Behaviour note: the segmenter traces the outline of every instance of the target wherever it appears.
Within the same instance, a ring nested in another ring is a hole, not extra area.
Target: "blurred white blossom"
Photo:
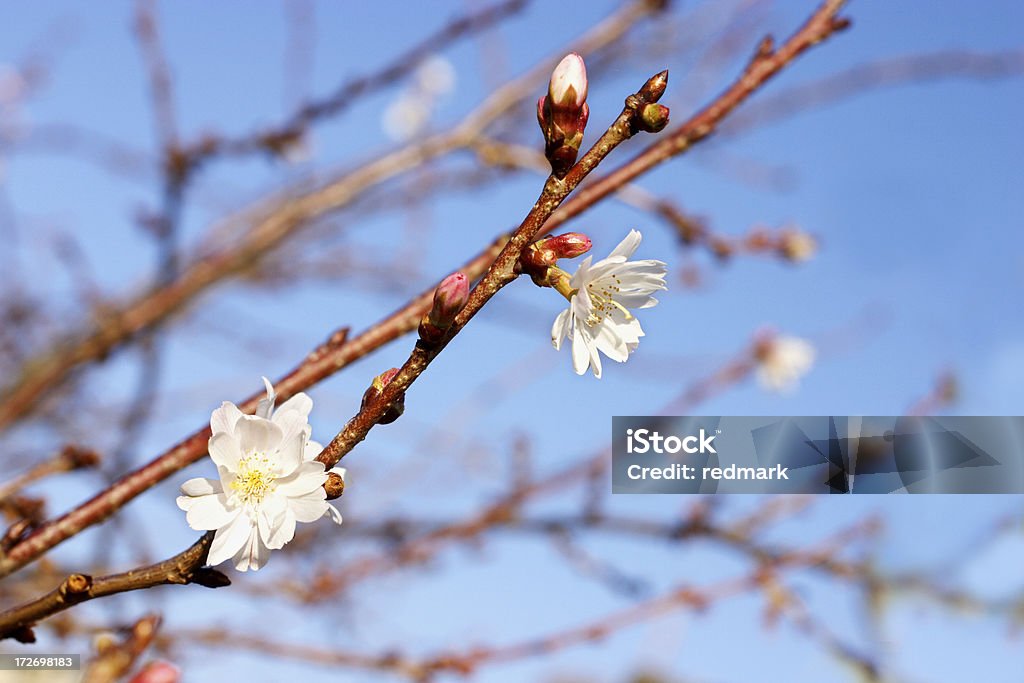
[[[402,141],[410,139],[425,131],[441,98],[453,90],[456,79],[454,67],[445,58],[435,55],[424,60],[415,71],[410,85],[385,109],[382,119],[382,126],[387,135],[396,140]]]
[[[781,336],[775,336],[759,342],[755,355],[758,362],[757,378],[762,387],[771,391],[788,392],[796,389],[801,378],[809,372],[816,357],[816,352],[812,344],[801,338]]]

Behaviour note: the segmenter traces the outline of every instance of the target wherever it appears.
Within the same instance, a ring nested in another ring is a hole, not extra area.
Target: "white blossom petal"
[[[223,402],[220,408],[216,409],[211,416],[211,428],[213,433],[225,432],[229,433],[233,432],[238,419],[242,417],[243,413],[233,404],[229,402]]]
[[[236,569],[240,571],[246,571],[249,569],[256,571],[263,567],[269,559],[270,549],[263,544],[257,531],[253,529],[247,541],[243,546],[232,558]]]
[[[551,336],[553,346],[556,350],[560,350],[561,346],[562,340],[570,335],[572,322],[571,315],[571,308],[567,308],[560,313],[556,318],[552,327]]]
[[[327,478],[323,464],[317,461],[303,463],[288,476],[277,480],[276,485],[276,492],[282,496],[291,497],[300,496],[322,487]]]
[[[308,462],[314,460],[322,452],[324,447],[321,443],[311,440],[307,440],[304,449],[303,459]]]
[[[225,432],[216,432],[211,438],[208,443],[209,454],[218,468],[223,468],[232,472],[236,471],[242,454],[241,447],[233,433]]]
[[[255,412],[255,416],[265,419],[270,419],[273,412],[274,405],[276,400],[276,395],[272,384],[268,378],[264,376],[262,380],[265,386],[266,397],[258,401],[257,408]]]
[[[236,425],[235,433],[242,452],[246,454],[256,452],[269,453],[278,448],[281,443],[283,433],[279,426],[268,420],[254,416],[243,415]]]
[[[222,493],[223,491],[220,481],[206,478],[193,478],[183,483],[180,488],[181,492],[185,496],[201,496],[213,494]]]
[[[306,523],[314,521],[327,514],[329,505],[326,501],[326,492],[321,488],[300,496],[288,498],[288,504],[297,521]]]
[[[241,513],[224,527],[218,529],[210,548],[208,555],[207,562],[210,566],[215,566],[232,557],[248,542],[252,528],[252,524],[248,515]]]
[[[333,504],[327,503],[327,512],[333,522],[340,525],[343,521],[342,515]]]
[[[626,260],[634,253],[641,243],[642,235],[638,230],[631,229],[625,238],[617,245],[608,258],[609,260],[616,259]]]
[[[231,522],[239,513],[238,509],[232,510],[227,507],[227,496],[223,493],[193,497],[187,509],[186,520],[191,528],[197,530],[216,530]]]

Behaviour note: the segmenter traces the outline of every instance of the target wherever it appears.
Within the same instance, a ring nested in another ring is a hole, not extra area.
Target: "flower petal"
[[[327,512],[331,519],[333,521],[337,524],[342,524],[343,520],[341,513],[337,509],[333,504],[327,503]]]
[[[238,442],[243,453],[261,452],[268,453],[277,449],[281,444],[283,434],[281,428],[271,421],[254,416],[243,415],[236,425],[235,432]]]
[[[218,494],[206,495],[193,498],[193,502],[188,505],[186,519],[191,528],[197,530],[216,530],[232,522],[239,513],[239,509],[232,509],[228,506],[227,497],[223,492]]]
[[[318,442],[311,440],[307,440],[304,447],[303,460],[307,462],[312,461],[321,453],[324,447]]]
[[[276,481],[276,494],[290,498],[303,495],[322,487],[327,478],[323,464],[317,461],[303,463],[286,477],[281,478]]]
[[[217,565],[233,556],[248,542],[250,535],[256,532],[248,515],[242,512],[228,525],[218,529],[210,548],[207,560],[208,565],[213,566]]]
[[[215,432],[208,442],[208,450],[212,459],[217,466],[231,472],[236,472],[241,455],[241,447],[233,433],[229,432]]]
[[[606,319],[605,323],[597,326],[594,342],[594,346],[610,358],[618,362],[624,362],[629,357],[629,351],[627,347],[626,340],[620,335],[620,326],[612,322],[611,319]]]
[[[571,329],[571,308],[567,308],[560,313],[556,318],[552,327],[551,334],[552,345],[556,350],[560,350],[562,341],[565,337],[569,336]]]
[[[240,571],[246,571],[250,569],[257,571],[267,563],[270,555],[270,549],[265,546],[260,539],[259,535],[254,528],[247,541],[243,546],[232,558],[235,564],[235,568]]]
[[[327,514],[329,505],[326,501],[326,493],[321,487],[301,496],[288,498],[288,503],[289,507],[294,514],[297,521],[305,523],[312,522]]]
[[[271,520],[267,512],[261,510],[258,524],[262,543],[269,549],[280,549],[294,538],[296,519],[294,513],[285,505],[279,519]]]
[[[273,412],[274,404],[276,400],[276,394],[274,391],[273,386],[268,378],[264,376],[262,380],[265,386],[266,392],[266,397],[258,401],[257,408],[255,412],[256,416],[266,419],[270,419]]]
[[[628,259],[635,252],[642,240],[642,235],[637,229],[631,229],[625,238],[617,245],[608,258],[611,259],[616,259],[620,258],[624,260]]]
[[[591,340],[577,311],[574,321],[572,340],[572,354],[574,371],[579,375],[584,374],[589,366],[590,360],[590,354],[588,346]],[[574,297],[574,300],[579,297]]]
[[[211,416],[211,429],[214,434],[221,432],[233,432],[236,423],[243,414],[233,403],[224,401],[219,409],[214,410]]]
[[[184,482],[181,486],[181,493],[185,495],[194,497],[222,493],[223,491],[220,481],[206,478],[194,478]]]
[[[271,420],[281,428],[283,435],[283,440],[287,441],[297,434],[301,433],[308,437],[311,432],[308,422],[308,416],[312,406],[312,401],[305,393],[299,393],[287,401],[275,411]]]

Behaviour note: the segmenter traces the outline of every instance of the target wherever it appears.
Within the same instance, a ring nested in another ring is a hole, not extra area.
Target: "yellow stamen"
[[[263,452],[255,452],[240,460],[238,473],[230,487],[240,496],[242,502],[255,505],[260,503],[269,492],[273,490],[275,479],[269,459]]]

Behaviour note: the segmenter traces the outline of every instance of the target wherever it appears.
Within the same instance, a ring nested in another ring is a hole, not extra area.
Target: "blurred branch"
[[[33,482],[54,474],[95,467],[100,463],[100,456],[93,450],[73,445],[66,445],[57,455],[34,466],[25,472],[11,480],[0,485],[0,500],[4,500],[17,493],[23,488]]]
[[[723,135],[728,136],[784,119],[809,109],[828,105],[885,87],[908,85],[946,79],[963,78],[975,80],[1009,78],[1024,76],[1024,49],[990,53],[978,53],[960,50],[947,50],[934,53],[887,58],[871,63],[858,65],[813,81],[781,90],[750,106],[745,112],[732,118],[722,131]]]
[[[114,683],[127,675],[143,652],[150,646],[157,634],[161,619],[155,615],[149,615],[134,623],[119,640],[109,635],[100,636],[96,646],[97,654],[85,669],[81,683]]]

